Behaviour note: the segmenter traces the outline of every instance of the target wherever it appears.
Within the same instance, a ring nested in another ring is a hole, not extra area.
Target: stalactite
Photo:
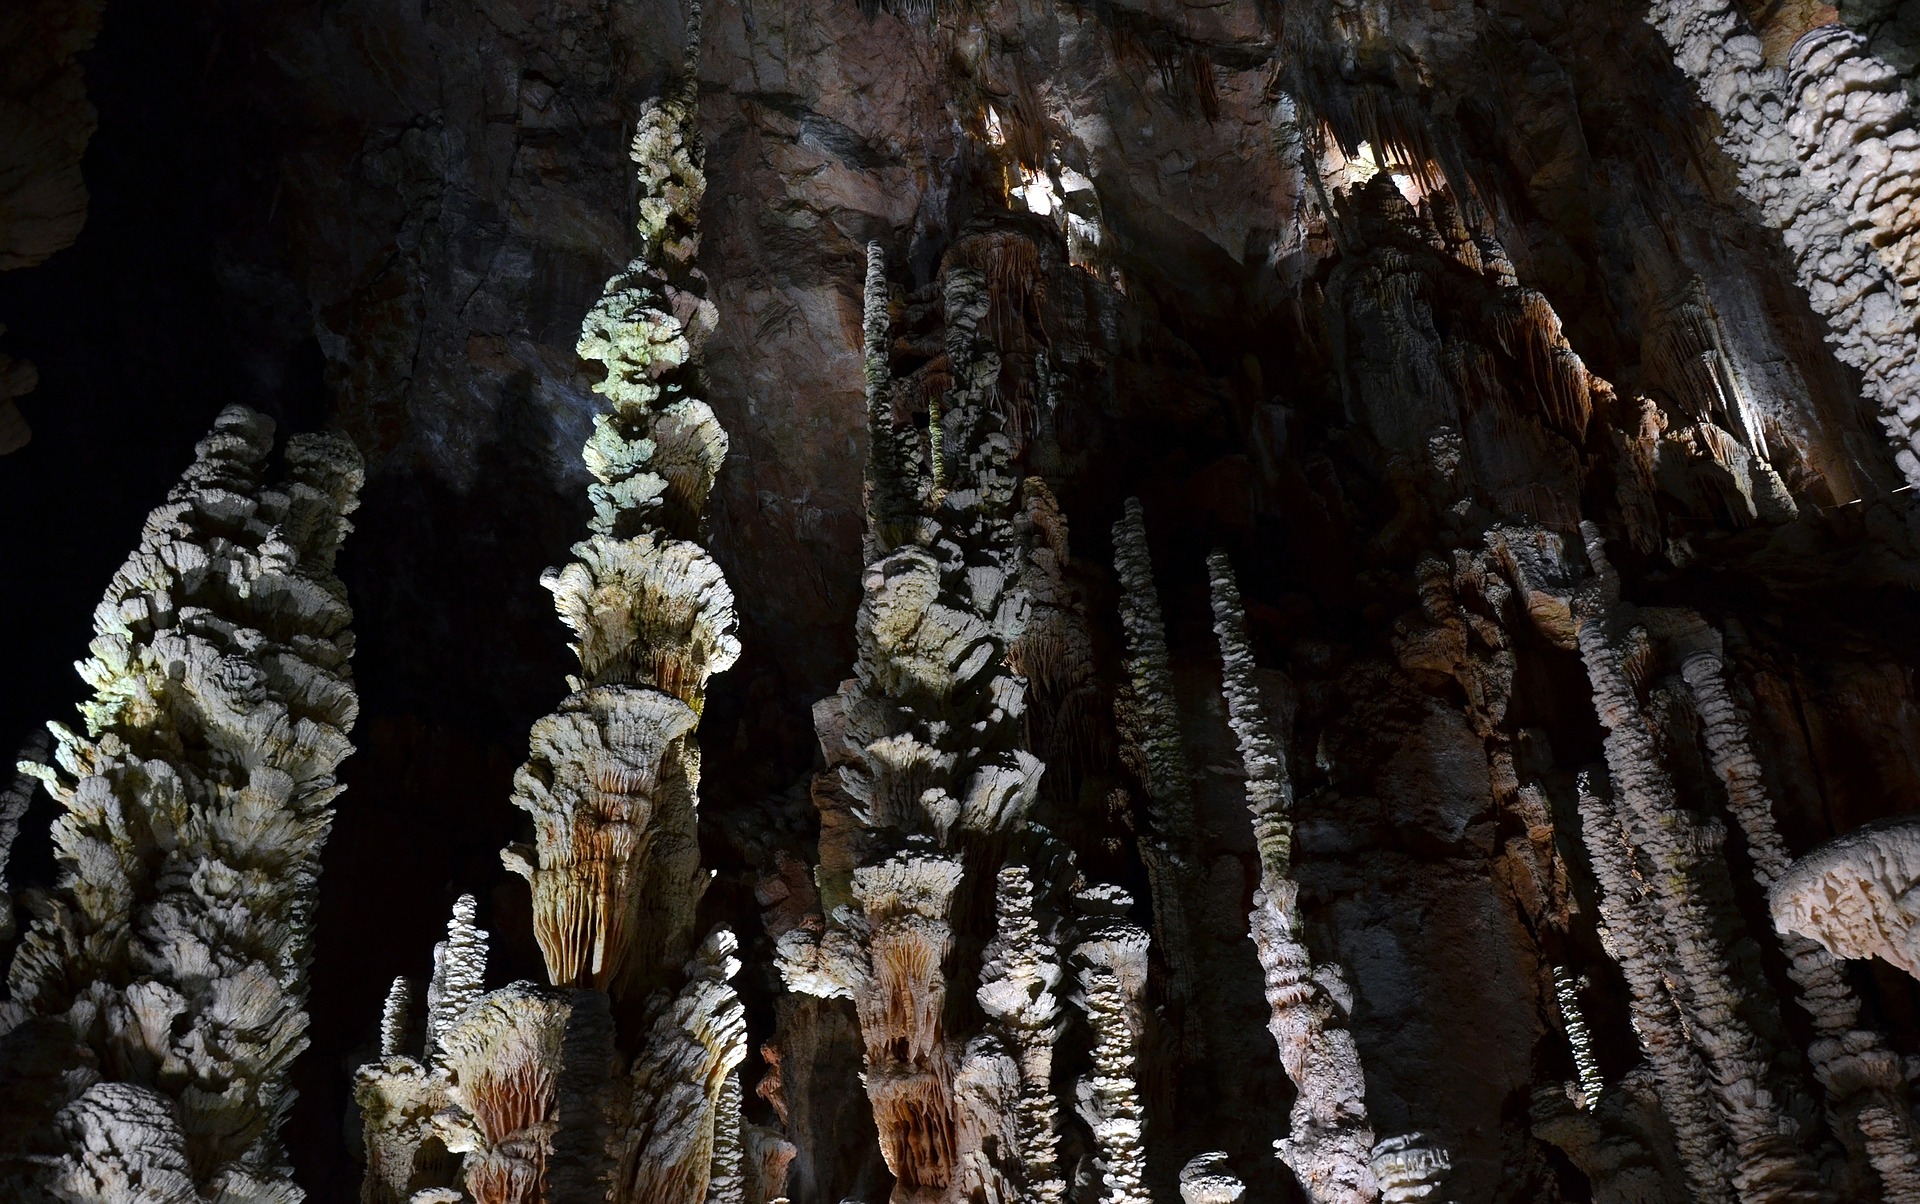
[[[1578,987],[1572,974],[1566,967],[1552,966],[1555,999],[1576,1068],[1579,1097],[1575,1102],[1581,1109],[1590,1109],[1597,1105],[1604,1090],[1604,1083],[1595,1053],[1592,1035],[1579,1002]]]
[[[1253,938],[1265,975],[1272,1031],[1287,1075],[1296,1088],[1289,1135],[1275,1147],[1315,1204],[1362,1204],[1375,1198],[1378,1188],[1370,1163],[1375,1136],[1367,1116],[1363,1069],[1343,1011],[1318,976],[1339,971],[1334,965],[1316,967],[1301,937],[1298,883],[1292,877],[1291,785],[1285,762],[1260,698],[1243,608],[1230,563],[1223,552],[1214,551],[1208,561],[1216,631],[1223,657],[1223,692],[1246,774],[1246,789],[1260,860],[1260,881],[1250,919]]]
[[[1637,857],[1645,858],[1654,886],[1646,892],[1648,913],[1665,939],[1693,1038],[1708,1070],[1709,1086],[1732,1146],[1731,1180],[1741,1200],[1757,1201],[1817,1199],[1814,1170],[1792,1136],[1794,1125],[1766,1085],[1768,1063],[1733,991],[1734,975],[1701,886],[1701,838],[1691,831],[1648,730],[1627,663],[1628,649],[1620,608],[1618,580],[1607,561],[1597,528],[1582,524],[1593,574],[1574,594],[1579,649],[1593,687],[1595,705],[1605,732],[1606,758],[1618,798],[1621,821]]]
[[[625,991],[651,989],[676,970],[692,949],[697,901],[703,888],[696,823],[699,758],[692,734],[709,677],[730,667],[739,654],[733,596],[723,575],[698,542],[706,499],[727,449],[727,437],[708,405],[691,395],[701,388],[700,349],[716,320],[693,260],[698,248],[698,210],[705,186],[691,85],[684,82],[665,98],[649,102],[638,122],[631,156],[638,168],[640,256],[611,281],[583,324],[578,353],[605,369],[594,389],[609,401],[582,453],[594,478],[592,536],[574,547],[575,561],[541,578],[573,633],[581,671],[561,709],[534,724],[529,762],[516,774],[514,803],[535,818],[534,842],[504,851],[505,866],[527,878],[534,893],[535,929],[552,983]],[[689,56],[697,56],[697,12],[689,16]]]
[[[1798,988],[1797,999],[1812,1021],[1815,1035],[1808,1051],[1837,1135],[1857,1128],[1888,1203],[1920,1200],[1920,1163],[1900,1060],[1880,1034],[1860,1027],[1860,1003],[1832,955],[1817,942],[1794,932],[1782,937],[1788,973]],[[1680,668],[1698,708],[1712,765],[1725,790],[1728,806],[1742,829],[1755,880],[1768,892],[1788,873],[1788,855],[1743,714],[1729,690],[1717,634],[1696,619],[1683,625]]]
[[[1807,81],[1796,91],[1782,70],[1765,64],[1762,45],[1737,4],[1729,0],[1655,0],[1646,17],[1672,49],[1676,61],[1720,120],[1720,141],[1738,171],[1741,188],[1769,224],[1780,230],[1815,310],[1825,318],[1836,357],[1861,371],[1864,392],[1877,405],[1881,422],[1895,446],[1895,458],[1910,484],[1920,484],[1920,339],[1916,336],[1914,309],[1902,300],[1900,283],[1875,252],[1848,229],[1852,216],[1821,181],[1818,165],[1805,173],[1786,126],[1793,97],[1811,92]],[[1818,41],[1800,58],[1803,75],[1814,66]],[[1856,188],[1871,189],[1874,176],[1863,172]],[[1801,119],[1809,134],[1820,127],[1813,118]]]
[[[333,565],[363,475],[357,452],[337,435],[297,435],[285,445],[281,478],[267,479],[273,422],[237,405],[222,412],[166,503],[149,514],[137,549],[115,575],[94,615],[96,637],[79,669],[94,693],[81,707],[85,734],[54,723],[56,768],[28,765],[62,807],[53,835],[59,879],[17,948],[0,1025],[10,1042],[48,1040],[63,1027],[76,1047],[60,1128],[72,1141],[72,1161],[49,1173],[104,1181],[140,1165],[188,1167],[199,1192],[298,1198],[279,1153],[278,1131],[291,1104],[290,1063],[307,1044],[304,1005],[320,852],[358,704],[349,673],[351,615]]]

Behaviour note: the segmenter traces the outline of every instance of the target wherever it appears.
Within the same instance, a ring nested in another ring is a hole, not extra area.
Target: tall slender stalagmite
[[[696,260],[704,180],[697,124],[698,5],[689,11],[685,70],[668,95],[645,105],[633,140],[640,254],[615,278],[584,321],[577,351],[604,370],[594,389],[609,401],[583,450],[594,517],[571,563],[543,575],[581,666],[568,699],[531,729],[531,757],[516,775],[513,803],[534,816],[534,842],[505,849],[502,861],[531,883],[535,932],[553,988],[514,984],[453,1006],[429,996],[430,1051],[451,1104],[434,1117],[434,1136],[461,1159],[462,1181],[479,1204],[596,1198],[631,1204],[703,1201],[717,1173],[724,1191],[740,1181],[742,1135],[736,1069],[746,1054],[744,1012],[729,982],[738,968],[732,932],[718,927],[696,943],[695,912],[709,875],[700,867],[697,822],[700,753],[694,737],[710,676],[730,666],[739,654],[732,590],[700,543],[705,503],[727,451],[727,436],[700,392],[700,348],[716,321]],[[608,995],[645,998],[644,1025],[630,1069],[616,1049]],[[394,1199],[407,1152],[382,1152],[369,1124],[366,1201]],[[416,1078],[415,1064],[362,1068],[362,1106],[384,1107],[393,1080]]]
[[[351,615],[333,564],[363,477],[358,453],[338,435],[299,435],[286,442],[281,472],[268,476],[274,423],[238,405],[224,410],[95,610],[91,656],[77,665],[94,694],[82,707],[84,732],[53,723],[56,767],[32,766],[62,807],[53,829],[59,880],[24,935],[8,976],[10,998],[0,1008],[0,1060],[20,1069],[39,1056],[57,1057],[67,1070],[42,1117],[9,1117],[0,1163],[36,1148],[35,1128],[51,1125],[59,1135],[30,1176],[69,1198],[117,1198],[126,1183],[144,1183],[154,1199],[300,1199],[279,1151],[279,1131],[293,1099],[288,1072],[307,1042],[305,1005],[319,862],[358,703],[349,672]]]
[[[1260,883],[1250,918],[1252,935],[1265,974],[1270,1026],[1285,1070],[1296,1089],[1289,1135],[1277,1144],[1278,1152],[1315,1204],[1358,1204],[1375,1199],[1379,1190],[1371,1164],[1375,1133],[1367,1116],[1364,1073],[1343,1011],[1320,982],[1316,973],[1340,973],[1335,966],[1316,967],[1301,937],[1298,882],[1292,877],[1292,796],[1285,756],[1270,726],[1254,676],[1255,665],[1237,584],[1225,552],[1214,551],[1208,559],[1216,631],[1223,658],[1223,686],[1230,722],[1240,747],[1260,864]]]

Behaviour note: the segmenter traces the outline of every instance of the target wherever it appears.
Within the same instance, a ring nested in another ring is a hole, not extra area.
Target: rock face
[[[61,704],[53,659],[78,655],[102,575],[54,553],[127,546],[163,450],[186,447],[231,395],[348,435],[366,454],[361,528],[338,566],[355,597],[359,684],[345,688],[336,592],[274,585],[325,578],[355,476],[321,439],[271,459],[257,419],[222,416],[197,504],[228,543],[116,591],[97,612],[87,733],[62,735],[47,795],[0,795],[16,939],[0,1117],[21,1181],[55,1197],[248,1198],[693,1201],[1776,1200],[1920,1199],[1906,1058],[1920,1038],[1911,971],[1901,815],[1920,808],[1916,360],[1912,68],[1900,6],[1661,4],[1097,5],[434,3],[106,6],[90,58],[91,7],[24,4],[0,19],[0,54],[39,47],[0,103],[72,90],[82,63],[100,120],[84,169],[91,214],[70,250],[0,278],[0,442],[37,365],[36,434],[0,477],[0,555],[29,584],[0,594],[6,749]],[[0,214],[58,141],[38,228],[73,237],[81,106],[37,103],[0,151]],[[357,754],[313,903],[322,811],[355,707]]]

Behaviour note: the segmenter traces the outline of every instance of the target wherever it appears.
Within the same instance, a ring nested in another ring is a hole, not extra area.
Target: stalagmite
[[[914,433],[897,429],[893,400],[893,387],[888,359],[889,308],[884,252],[878,242],[868,244],[866,251],[867,266],[863,298],[863,357],[867,404],[868,451],[865,486],[867,511],[866,559],[871,563],[917,534],[918,504],[907,480],[912,461],[904,444]]]
[[[417,1192],[452,1185],[459,1165],[434,1127],[434,1117],[451,1104],[443,1044],[458,1022],[481,1000],[487,961],[487,934],[474,924],[476,901],[468,894],[455,902],[446,940],[435,946],[418,1052],[409,1052],[413,1005],[412,983],[404,977],[395,979],[382,1010],[379,1060],[359,1067],[353,1079],[354,1100],[360,1111],[366,1164],[361,1193],[362,1204],[406,1204]]]
[[[1920,158],[1920,137],[1900,73],[1867,51],[1866,38],[1841,23],[1815,27],[1795,42],[1789,58],[1787,94],[1794,105],[1786,121],[1810,176],[1824,187],[1850,220],[1851,232],[1874,251],[1898,284],[1910,313],[1920,300]]]
[[[1128,498],[1123,517],[1113,528],[1115,571],[1120,585],[1119,610],[1127,648],[1126,667],[1133,724],[1154,831],[1141,839],[1141,853],[1148,870],[1162,950],[1173,969],[1173,996],[1183,1010],[1211,987],[1197,967],[1192,918],[1204,911],[1199,872],[1203,851],[1193,813],[1191,769],[1182,743],[1164,625],[1147,542],[1143,509],[1137,498]],[[1206,1015],[1189,1016],[1184,1041],[1194,1055],[1204,1057]]]
[[[1246,1193],[1246,1185],[1231,1172],[1225,1152],[1214,1151],[1195,1155],[1183,1168],[1179,1177],[1179,1187],[1183,1204],[1236,1204]]]
[[[1141,927],[1113,917],[1131,904],[1125,893],[1114,891],[1096,896],[1098,909],[1089,936],[1074,949],[1084,1011],[1093,1033],[1093,1076],[1080,1087],[1080,1111],[1094,1132],[1095,1162],[1101,1178],[1098,1198],[1105,1204],[1148,1204],[1145,1117],[1135,1070],[1141,1038],[1140,1020],[1147,969],[1148,935]]]
[[[656,1012],[641,1055],[635,1061],[632,1090],[635,1119],[629,1129],[621,1165],[621,1200],[636,1204],[677,1204],[708,1199],[710,1188],[738,1192],[740,1135],[737,1094],[730,1109],[725,1106],[730,1081],[738,1091],[736,1071],[746,1054],[746,1015],[729,981],[739,969],[736,941],[730,932],[720,928],[708,937],[688,967],[689,981],[672,1003]],[[711,1177],[721,1154],[728,1158],[726,1182],[714,1185]]]
[[[1604,1084],[1594,1050],[1592,1035],[1579,1002],[1577,985],[1571,972],[1563,966],[1553,966],[1552,971],[1556,1001],[1575,1064],[1580,1097],[1577,1103],[1582,1109],[1590,1109],[1597,1104],[1604,1089]]]
[[[1382,1139],[1374,1148],[1370,1164],[1379,1183],[1383,1204],[1405,1204],[1412,1201],[1436,1200],[1452,1163],[1446,1151],[1430,1143],[1424,1134],[1414,1133]]]
[[[1795,1125],[1767,1087],[1768,1063],[1734,993],[1732,968],[1701,886],[1702,841],[1679,808],[1672,785],[1652,740],[1628,666],[1627,624],[1621,613],[1618,580],[1607,561],[1597,528],[1582,524],[1593,575],[1577,590],[1573,603],[1578,643],[1593,689],[1621,823],[1635,854],[1651,868],[1646,910],[1665,940],[1690,1032],[1708,1071],[1709,1086],[1732,1147],[1731,1182],[1743,1202],[1817,1199],[1817,1180],[1806,1154],[1792,1136]]]
[[[708,405],[691,394],[701,388],[700,351],[717,318],[693,259],[698,247],[698,210],[705,186],[692,85],[685,81],[669,96],[649,103],[639,119],[631,156],[638,169],[640,255],[612,280],[583,324],[577,352],[605,370],[595,390],[609,401],[582,453],[594,482],[592,535],[574,547],[575,561],[542,576],[560,616],[574,633],[581,674],[568,680],[575,693],[531,731],[531,757],[516,776],[514,803],[534,816],[534,841],[504,850],[503,863],[532,884],[537,935],[551,982],[622,991],[659,986],[691,953],[701,889],[696,815],[699,760],[693,732],[709,678],[731,666],[739,653],[733,595],[718,566],[698,543],[707,496],[727,452],[727,437]],[[689,17],[688,82],[698,50],[698,12]]]
[[[887,462],[891,416],[880,398],[886,378],[883,263],[869,254],[867,344],[870,430],[869,523],[891,522],[873,501],[891,472],[914,507],[888,530],[868,530],[870,563],[856,620],[856,675],[814,711],[828,773],[814,786],[822,810],[820,924],[792,929],[779,940],[780,969],[789,989],[853,1000],[865,1050],[865,1082],[884,1160],[896,1179],[895,1200],[995,1199],[1017,1192],[1055,1200],[1066,1190],[1055,1152],[1051,1073],[1059,967],[1050,950],[1039,947],[1032,882],[996,876],[1007,845],[1024,831],[1045,766],[1025,748],[1027,684],[1010,666],[1014,659],[1043,660],[1046,648],[1021,642],[1030,613],[1026,540],[1015,519],[1019,482],[1011,473],[1012,446],[990,404],[1002,360],[981,326],[989,306],[980,270],[949,264],[943,306],[950,383],[932,435],[936,478],[901,479],[918,466],[902,451]],[[964,879],[977,871],[997,889],[1006,933],[974,966],[953,965],[954,907]],[[954,981],[977,981],[989,1032],[955,1033],[946,1030],[946,1001]]]
[[[1223,658],[1223,692],[1247,777],[1246,788],[1260,859],[1260,881],[1250,919],[1253,939],[1265,974],[1270,1023],[1286,1073],[1296,1088],[1289,1135],[1275,1144],[1280,1156],[1315,1204],[1362,1204],[1377,1197],[1377,1182],[1370,1164],[1375,1137],[1367,1116],[1363,1069],[1343,1010],[1320,981],[1320,975],[1340,973],[1336,965],[1315,966],[1301,936],[1297,881],[1292,878],[1291,788],[1284,757],[1272,731],[1254,677],[1255,666],[1236,581],[1225,553],[1215,550],[1208,559],[1216,631]]]
[[[1816,145],[1827,112],[1788,115],[1796,96],[1823,105],[1833,89],[1812,79],[1837,43],[1822,33],[1796,57],[1801,79],[1796,89],[1784,71],[1766,64],[1761,42],[1733,0],[1655,0],[1646,17],[1671,47],[1677,63],[1721,122],[1720,141],[1738,171],[1741,188],[1769,224],[1780,230],[1815,310],[1825,318],[1836,356],[1861,371],[1863,386],[1895,447],[1895,458],[1910,484],[1920,484],[1920,337],[1916,336],[1915,309],[1902,298],[1902,285],[1877,252],[1852,231],[1854,205],[1884,193],[1899,201],[1901,178],[1857,170],[1836,195],[1822,176],[1824,161],[1811,162],[1803,172],[1800,155],[1813,153],[1846,172],[1840,146]],[[1875,236],[1906,222],[1904,203],[1895,206]],[[1798,153],[1786,125],[1795,120],[1805,137]],[[1841,143],[1851,131],[1849,121],[1832,131]]]
[[[1581,832],[1600,890],[1601,936],[1608,953],[1620,967],[1629,987],[1629,1007],[1635,1034],[1653,1070],[1663,1112],[1673,1129],[1678,1154],[1694,1199],[1709,1202],[1730,1200],[1723,1135],[1708,1090],[1706,1067],[1692,1045],[1667,979],[1665,950],[1658,937],[1643,886],[1632,865],[1632,848],[1602,778],[1584,772],[1579,781]]]
[[[1807,1051],[1838,1134],[1857,1128],[1888,1202],[1920,1201],[1920,1163],[1900,1060],[1880,1034],[1860,1027],[1860,1002],[1830,952],[1805,934],[1784,930],[1782,944],[1799,1003],[1812,1020],[1815,1036]],[[1741,827],[1755,879],[1768,892],[1789,873],[1788,855],[1745,720],[1729,689],[1718,634],[1696,619],[1684,624],[1680,637],[1681,670],[1699,711],[1713,768],[1725,788],[1728,806]]]
[[[1052,942],[1043,936],[1035,916],[1033,872],[1023,864],[1011,863],[1000,867],[996,892],[997,930],[995,939],[984,952],[978,1003],[1002,1028],[1020,1071],[1015,1133],[1027,1197],[1045,1204],[1055,1204],[1065,1198],[1066,1187],[1058,1160],[1058,1107],[1053,1088],[1053,1053],[1061,1029],[1058,990],[1063,972]]]
[[[305,1002],[319,859],[358,702],[349,675],[351,616],[333,566],[363,474],[357,452],[337,435],[301,435],[287,441],[278,479],[267,477],[273,422],[237,405],[224,410],[95,609],[91,656],[77,666],[94,693],[82,706],[84,733],[53,723],[56,767],[31,766],[63,809],[53,828],[59,880],[23,936],[11,969],[0,1029],[18,1057],[34,1042],[72,1043],[58,1127],[75,1161],[48,1172],[74,1183],[153,1173],[158,1199],[187,1171],[193,1192],[298,1199],[279,1152],[279,1130],[291,1102],[290,1063],[307,1044]],[[16,1138],[44,1119],[11,1118]]]

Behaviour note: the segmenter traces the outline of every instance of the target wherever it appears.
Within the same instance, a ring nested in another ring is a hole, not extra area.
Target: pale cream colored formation
[[[81,731],[53,723],[55,767],[23,762],[61,805],[53,833],[59,878],[20,940],[0,1017],[9,1062],[52,1056],[67,1068],[44,1114],[9,1116],[0,1162],[31,1148],[50,1127],[62,1152],[35,1174],[82,1198],[112,1198],[128,1184],[146,1183],[154,1199],[299,1200],[280,1153],[279,1131],[292,1101],[290,1064],[307,1043],[305,1002],[317,873],[357,702],[349,671],[351,614],[333,565],[363,476],[358,453],[340,436],[302,435],[287,441],[279,474],[269,477],[273,422],[237,405],[224,410],[95,609],[91,655],[77,666],[92,689]]]
[[[1296,1089],[1289,1133],[1275,1147],[1310,1199],[1318,1204],[1363,1204],[1376,1198],[1379,1185],[1370,1162],[1376,1138],[1367,1114],[1364,1073],[1344,1011],[1321,982],[1321,975],[1341,972],[1333,965],[1316,966],[1302,939],[1298,883],[1292,876],[1291,784],[1284,757],[1260,697],[1238,588],[1227,555],[1217,550],[1208,558],[1215,624],[1223,659],[1223,687],[1230,722],[1239,743],[1260,861],[1260,882],[1250,919],[1252,935],[1265,976],[1270,1025],[1286,1072]]]
[[[1807,1053],[1824,1095],[1832,1130],[1846,1141],[1856,1132],[1889,1204],[1920,1201],[1920,1163],[1902,1063],[1881,1034],[1861,1027],[1860,1001],[1830,951],[1805,934],[1782,928],[1782,946],[1798,1002],[1813,1024],[1814,1036]],[[1788,857],[1747,722],[1729,687],[1719,634],[1690,614],[1681,619],[1672,638],[1702,726],[1713,769],[1725,789],[1728,807],[1742,830],[1755,882],[1774,899],[1776,886],[1789,874]]]
[[[702,275],[691,265],[698,248],[698,209],[704,190],[691,68],[679,88],[644,109],[631,148],[638,175],[640,254],[608,287],[583,324],[578,353],[604,370],[594,389],[609,401],[582,453],[593,478],[591,536],[574,547],[575,561],[542,576],[573,636],[581,673],[568,681],[575,693],[532,729],[530,758],[516,776],[514,803],[534,816],[534,841],[504,851],[506,867],[527,878],[534,894],[535,931],[554,984],[647,991],[669,980],[695,944],[694,911],[704,887],[697,840],[698,750],[693,738],[709,677],[730,667],[739,655],[733,594],[722,573],[699,543],[706,501],[727,450],[727,438],[709,406],[697,397],[700,348],[716,323]],[[697,13],[689,26],[689,65],[697,51]]]
[[[1094,1135],[1094,1165],[1101,1179],[1098,1197],[1104,1204],[1148,1204],[1145,1112],[1136,1072],[1144,1029],[1149,934],[1123,917],[1132,900],[1116,887],[1095,887],[1079,895],[1087,935],[1072,951],[1081,989],[1081,1005],[1093,1034],[1093,1075],[1079,1085],[1080,1112]]]
[[[552,987],[517,984],[482,994],[485,948],[468,898],[459,903],[447,943],[436,950],[423,1060],[400,1056],[394,1039],[357,1080],[369,1153],[364,1202],[453,1198],[451,1168],[473,1204],[531,1204],[587,1198],[625,1204],[742,1200],[747,1171],[738,1067],[746,1055],[745,1013],[730,982],[739,967],[733,933],[719,927],[697,941],[696,910],[710,874],[700,866],[697,818],[700,754],[694,738],[709,679],[739,657],[733,592],[701,544],[706,500],[727,453],[727,437],[708,405],[690,394],[701,386],[699,351],[716,319],[694,260],[704,180],[696,121],[697,6],[690,16],[687,72],[670,96],[645,107],[634,140],[641,253],[608,287],[583,324],[578,353],[604,370],[595,390],[609,401],[583,451],[594,518],[571,563],[543,575],[580,665],[567,700],[532,727],[529,759],[515,775],[513,802],[534,817],[534,841],[504,850],[503,864],[530,881],[535,934]],[[632,1059],[618,1051],[609,995],[644,1000],[642,1030]],[[383,1035],[404,1031],[405,993],[390,999]]]
[[[1847,959],[1878,957],[1920,979],[1920,880],[1920,819],[1901,818],[1870,825],[1825,843],[1786,867],[1773,885],[1770,898],[1775,927],[1784,934],[1796,934],[1815,940],[1833,957]]]
[[[1655,745],[1627,662],[1647,637],[1619,596],[1619,581],[1606,558],[1599,531],[1587,523],[1582,527],[1592,574],[1575,592],[1572,605],[1579,649],[1593,687],[1612,784],[1613,808],[1633,858],[1646,864],[1645,927],[1609,928],[1615,942],[1636,942],[1658,932],[1665,940],[1660,959],[1674,983],[1688,1033],[1707,1073],[1707,1086],[1728,1142],[1727,1175],[1738,1199],[1748,1202],[1818,1199],[1818,1179],[1810,1160],[1793,1135],[1797,1127],[1769,1086],[1769,1064],[1737,998],[1732,963],[1717,930],[1704,885],[1704,858],[1713,845],[1685,816]],[[1588,836],[1589,842],[1613,839],[1611,830]]]
[[[913,430],[894,426],[887,366],[884,259],[869,247],[864,330],[869,398],[868,567],[856,622],[857,674],[815,710],[827,771],[814,785],[822,813],[819,918],[779,939],[780,968],[790,990],[853,1000],[865,1051],[864,1081],[897,1201],[1063,1199],[1068,1190],[1057,1152],[1060,1123],[1052,1054],[1061,1031],[1062,922],[1044,907],[1028,861],[999,859],[1059,849],[1026,822],[1045,766],[1024,746],[1029,672],[1063,695],[1087,654],[1064,609],[1065,524],[1045,487],[1029,482],[1024,500],[1010,468],[1014,449],[991,405],[1001,355],[982,325],[989,305],[982,271],[949,263],[943,282],[949,388],[937,401],[926,456],[912,447]],[[1126,1089],[1134,1030],[1103,1027],[1115,1009],[1113,970],[1093,967],[1082,994],[1109,1056],[1092,1091],[1109,1194],[1142,1199],[1142,1120]],[[992,889],[999,933],[974,964],[955,964],[954,908],[966,891]],[[988,1021],[978,1033],[947,1031],[949,994],[963,983],[972,989]],[[1126,976],[1144,986],[1144,932],[1137,967]]]

